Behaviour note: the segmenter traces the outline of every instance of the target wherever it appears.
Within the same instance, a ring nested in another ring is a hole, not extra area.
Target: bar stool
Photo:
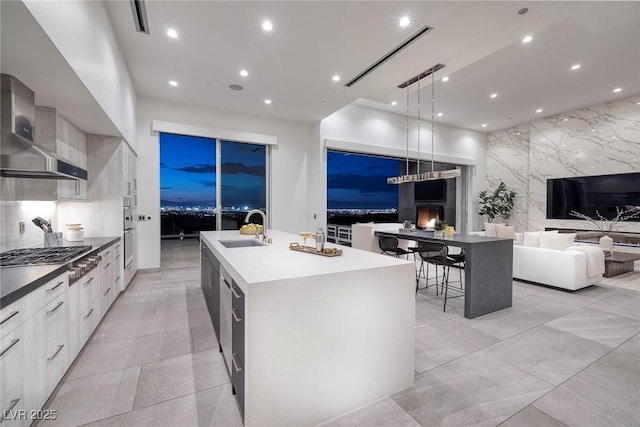
[[[438,286],[437,279],[437,266],[443,266],[443,272],[442,281],[440,284],[441,288],[440,292],[444,292],[444,297],[443,312],[446,311],[446,303],[448,299],[460,297],[464,295],[464,289],[462,286],[462,280],[460,281],[461,285],[460,289],[453,287],[451,289],[461,293],[462,294],[451,297],[448,297],[450,267],[456,265],[460,262],[448,256],[448,246],[445,244],[437,242],[420,242],[424,244],[420,246],[422,250],[419,254],[424,262],[425,261],[436,266],[436,295]]]
[[[426,284],[423,289],[428,289],[429,285],[428,281],[429,279],[429,264],[433,264],[436,269],[436,295],[438,295],[438,266],[439,265],[438,259],[440,256],[440,249],[439,244],[423,241],[418,241],[418,246],[412,249],[418,254],[421,260],[420,266],[416,276],[416,294],[419,289],[419,279],[424,274]],[[425,262],[426,264],[426,270],[425,267]]]
[[[381,253],[394,256],[397,258],[402,255],[406,256],[408,261],[408,255],[410,252],[404,249],[399,247],[399,242],[397,238],[390,236],[378,236],[379,238],[378,242]]]

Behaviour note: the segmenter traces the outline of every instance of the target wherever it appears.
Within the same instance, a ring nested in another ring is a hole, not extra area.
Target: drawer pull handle
[[[53,291],[63,284],[64,282],[65,281],[61,281],[59,282],[53,287],[49,289],[47,289],[47,292],[49,292]]]
[[[235,357],[236,355],[234,352],[232,355],[232,363],[236,372],[238,372],[242,371],[242,367],[239,367],[237,362],[236,361]]]
[[[3,350],[0,353],[0,357],[4,355],[6,353],[20,341],[20,339],[13,339],[7,348]]]
[[[93,312],[94,310],[92,307],[89,312],[84,316],[84,318],[88,318]]]
[[[231,288],[231,287],[227,280],[224,276],[221,276],[221,277],[223,281],[227,287]]]
[[[2,423],[15,407],[19,402],[22,399],[18,398],[12,400],[8,409],[3,411],[2,417],[0,419],[0,423]]]
[[[11,312],[9,316],[0,322],[0,325],[4,324],[12,318],[16,316],[19,312],[19,310],[13,312]]]
[[[105,257],[111,253],[111,251],[107,251],[109,252],[106,252],[104,256],[105,256]]]
[[[58,348],[54,354],[49,358],[46,360],[50,361],[56,358],[62,349],[63,349],[64,345],[62,344],[58,346]]]
[[[95,277],[92,277],[83,284],[87,285],[92,281],[93,281]]]
[[[117,276],[114,281],[117,282],[120,278],[120,276]]]
[[[237,322],[241,322],[243,319],[238,317],[236,313],[236,309],[234,308],[232,308],[232,315],[235,321]]]
[[[108,288],[104,293],[104,295],[107,295],[111,290],[111,288]]]
[[[241,298],[242,296],[237,293],[233,286],[231,287],[232,293],[233,294],[235,298]]]
[[[51,314],[53,313],[65,303],[62,301],[60,301],[54,308],[48,311],[47,310],[47,314]]]
[[[106,269],[107,268],[111,265],[110,261],[108,264],[106,264],[104,268]]]

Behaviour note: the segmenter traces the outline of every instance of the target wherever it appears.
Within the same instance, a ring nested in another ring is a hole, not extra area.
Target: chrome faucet
[[[248,212],[245,218],[244,223],[248,223],[251,216],[256,213],[261,215],[263,222],[263,230],[262,234],[263,238],[263,241],[267,241],[268,236],[266,235],[267,221],[266,214],[262,211],[257,209],[253,209]],[[256,233],[256,239],[258,239],[259,233]]]

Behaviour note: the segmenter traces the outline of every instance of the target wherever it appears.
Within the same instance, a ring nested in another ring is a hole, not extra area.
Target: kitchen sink
[[[256,239],[244,239],[242,240],[221,240],[218,242],[226,248],[241,248],[261,246],[266,246],[268,244]]]

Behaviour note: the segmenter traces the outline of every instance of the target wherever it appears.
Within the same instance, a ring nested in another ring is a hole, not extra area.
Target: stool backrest
[[[379,236],[379,246],[382,252],[390,252],[395,253],[398,247],[398,239],[394,237],[390,236]]]
[[[433,242],[419,241],[417,251],[419,255],[424,261],[433,260],[444,260],[448,255],[448,246],[445,244],[437,242]]]

